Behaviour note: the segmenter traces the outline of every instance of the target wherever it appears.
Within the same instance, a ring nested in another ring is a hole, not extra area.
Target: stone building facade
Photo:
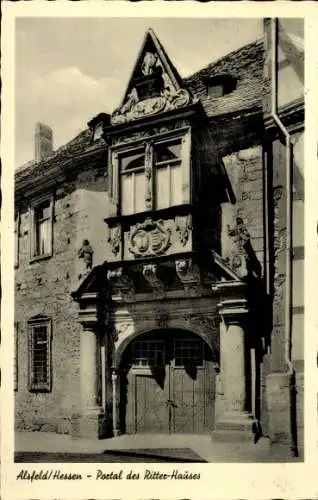
[[[303,294],[302,287],[303,235],[300,230],[303,213],[303,150],[304,106],[301,79],[303,48],[295,43],[295,26],[267,19],[264,23],[264,39],[247,45],[183,80],[153,30],[147,32],[121,104],[111,115],[100,113],[89,122],[87,130],[53,153],[51,129],[38,123],[35,138],[35,159],[17,170],[15,177],[15,419],[17,428],[99,437],[130,433],[210,433],[217,439],[255,441],[262,435],[287,445],[293,454],[303,453],[303,349]],[[283,78],[299,90],[299,95],[290,97]]]

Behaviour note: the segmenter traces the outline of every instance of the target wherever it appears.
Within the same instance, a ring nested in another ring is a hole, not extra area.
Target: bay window
[[[139,213],[147,210],[162,209],[182,204],[188,199],[188,195],[184,200],[183,184],[183,170],[184,158],[189,157],[189,151],[183,151],[183,147],[184,141],[182,137],[165,139],[149,142],[126,152],[118,153],[118,157],[120,200],[120,211],[121,215],[127,215],[135,213]]]

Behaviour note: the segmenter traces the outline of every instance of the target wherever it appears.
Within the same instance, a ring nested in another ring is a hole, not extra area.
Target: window
[[[211,98],[215,98],[222,97],[224,94],[223,84],[210,84],[208,87],[208,96]]]
[[[182,204],[184,201],[182,159],[182,151],[183,139],[179,137],[157,141],[124,153],[118,154],[118,159],[120,182],[120,209],[122,215],[127,215],[155,209],[161,209]]]
[[[29,391],[51,391],[51,321],[47,318],[38,317],[29,321]]]
[[[237,79],[231,75],[227,74],[220,74],[216,75],[205,77],[205,82],[207,87],[207,91],[208,97],[213,98],[219,98],[228,94],[229,94],[235,90],[237,85]]]
[[[14,325],[14,360],[13,364],[14,376],[14,390],[17,391],[18,389],[18,325],[16,322]]]
[[[204,347],[202,341],[199,339],[175,339],[174,348],[175,366],[203,366],[203,353]]]
[[[164,366],[164,345],[163,341],[149,340],[147,341],[135,341],[133,345],[133,365],[136,367],[144,367],[153,366],[157,367]]]
[[[15,244],[14,253],[14,266],[17,267],[19,266],[19,246],[20,226],[20,212],[16,210],[15,214],[14,227],[14,246]]]
[[[145,168],[145,154],[143,150],[136,150],[132,153],[129,153],[121,156],[120,159],[121,193],[121,213],[124,215],[140,212],[146,210],[145,201],[145,196],[143,196],[145,192],[145,176],[144,172]]]
[[[53,244],[52,235],[53,213],[53,201],[51,197],[37,204],[32,206],[32,214],[31,255],[32,259],[47,257],[52,255],[52,242]]]
[[[159,209],[182,204],[182,179],[181,156],[181,140],[179,139],[166,143],[160,143],[155,145],[154,150],[155,180],[155,208]]]

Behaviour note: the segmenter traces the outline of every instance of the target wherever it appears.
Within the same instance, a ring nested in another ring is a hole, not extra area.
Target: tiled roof
[[[264,53],[262,40],[258,40],[230,53],[185,79],[185,82],[195,96],[200,98],[204,109],[208,116],[211,117],[229,113],[235,113],[247,109],[257,107],[261,108],[264,87],[263,80],[263,61]],[[235,90],[223,97],[213,98],[207,96],[206,80],[214,76],[223,74],[230,75],[237,80],[237,86]]]
[[[77,156],[86,151],[93,150],[101,146],[101,142],[99,141],[92,144],[92,132],[89,128],[80,133],[70,141],[56,150],[51,156],[39,162],[35,162],[34,160],[28,162],[17,169],[15,173],[15,180],[19,182],[27,179],[31,172],[33,177],[49,168],[53,168],[68,160]]]
[[[261,108],[263,89],[263,41],[255,41],[221,58],[189,77],[185,78],[184,82],[194,95],[200,98],[204,109],[209,117],[213,117],[229,113],[235,113],[252,108]],[[15,180],[19,183],[40,175],[45,175],[45,172],[83,153],[100,148],[100,141],[92,143],[92,133],[91,129],[86,129],[66,144],[61,147],[48,158],[39,162],[31,161],[18,168],[15,173]],[[237,79],[237,88],[229,94],[218,98],[211,98],[207,96],[205,79],[222,74],[227,74]]]

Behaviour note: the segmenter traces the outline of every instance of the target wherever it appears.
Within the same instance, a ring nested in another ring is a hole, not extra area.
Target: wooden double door
[[[140,337],[130,345],[121,373],[121,423],[122,431],[130,434],[139,433],[180,433],[197,434],[208,433],[213,429],[214,419],[215,384],[215,374],[211,350],[201,338],[188,332],[168,330],[160,332],[149,333]]]

